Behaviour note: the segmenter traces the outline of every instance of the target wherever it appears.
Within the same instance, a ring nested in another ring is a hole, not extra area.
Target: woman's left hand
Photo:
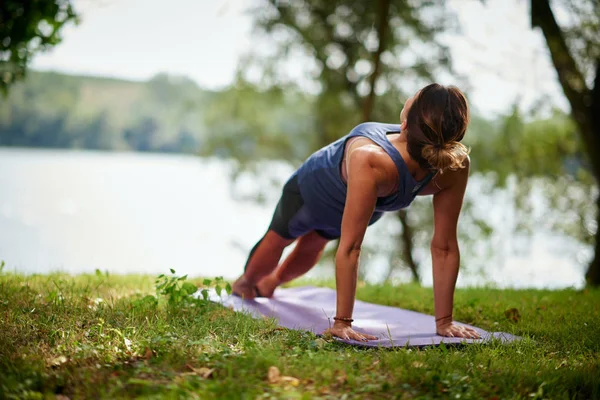
[[[451,322],[444,325],[437,327],[437,334],[442,336],[449,337],[455,337],[475,339],[479,339],[481,338],[478,332],[471,328],[464,326],[456,325],[452,322]]]

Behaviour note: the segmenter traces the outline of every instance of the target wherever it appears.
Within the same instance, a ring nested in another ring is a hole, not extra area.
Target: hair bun
[[[435,169],[442,171],[449,169],[452,170],[456,170],[464,167],[463,163],[468,156],[470,150],[464,145],[457,141],[449,141],[442,146],[431,143],[424,145],[422,149],[422,157]]]

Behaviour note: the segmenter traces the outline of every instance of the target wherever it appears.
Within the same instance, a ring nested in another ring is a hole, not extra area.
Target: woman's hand
[[[333,336],[338,337],[345,340],[350,340],[363,341],[374,340],[378,339],[377,337],[367,334],[357,332],[353,330],[351,326],[343,322],[336,321],[332,327],[324,332],[324,334],[330,334]]]
[[[449,337],[455,337],[475,339],[479,339],[481,338],[478,332],[471,328],[453,324],[455,323],[451,322],[437,327],[437,334],[442,336]]]

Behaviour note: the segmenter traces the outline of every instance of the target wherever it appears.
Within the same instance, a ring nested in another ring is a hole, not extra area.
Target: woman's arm
[[[435,194],[433,199],[434,217],[434,231],[431,248],[433,268],[434,303],[437,333],[443,336],[470,337],[480,337],[473,329],[452,324],[453,299],[460,261],[460,255],[457,237],[457,226],[469,175],[469,159],[467,159],[465,168],[452,172],[454,178],[450,184]]]
[[[370,219],[374,210],[379,192],[389,179],[386,175],[386,169],[378,167],[378,159],[377,152],[372,150],[367,145],[352,151],[349,155],[347,164],[348,168],[348,189],[342,221],[340,242],[336,256],[336,278],[337,306],[336,317],[351,318],[354,305],[360,252],[363,239]],[[350,322],[335,320],[332,328],[326,331],[336,336],[346,339],[364,340],[376,339],[376,337],[356,332],[352,329]]]

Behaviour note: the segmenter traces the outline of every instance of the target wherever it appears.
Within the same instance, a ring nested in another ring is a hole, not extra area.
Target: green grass
[[[600,290],[564,290],[560,291],[475,289],[456,290],[455,319],[489,330],[508,332],[523,336],[525,340],[509,345],[495,343],[458,348],[400,349],[364,349],[347,346],[308,333],[278,328],[272,319],[256,320],[215,304],[190,300],[174,286],[157,300],[143,296],[155,294],[155,278],[150,276],[62,275],[24,276],[3,273],[0,277],[0,398],[37,399],[62,395],[71,398],[248,398],[455,398],[600,399]],[[432,289],[410,285],[360,285],[357,296],[363,300],[432,313]],[[269,383],[268,370],[275,365],[283,375],[298,378]],[[516,322],[506,317],[505,310],[516,308],[520,316]],[[201,287],[203,279],[191,281]]]

